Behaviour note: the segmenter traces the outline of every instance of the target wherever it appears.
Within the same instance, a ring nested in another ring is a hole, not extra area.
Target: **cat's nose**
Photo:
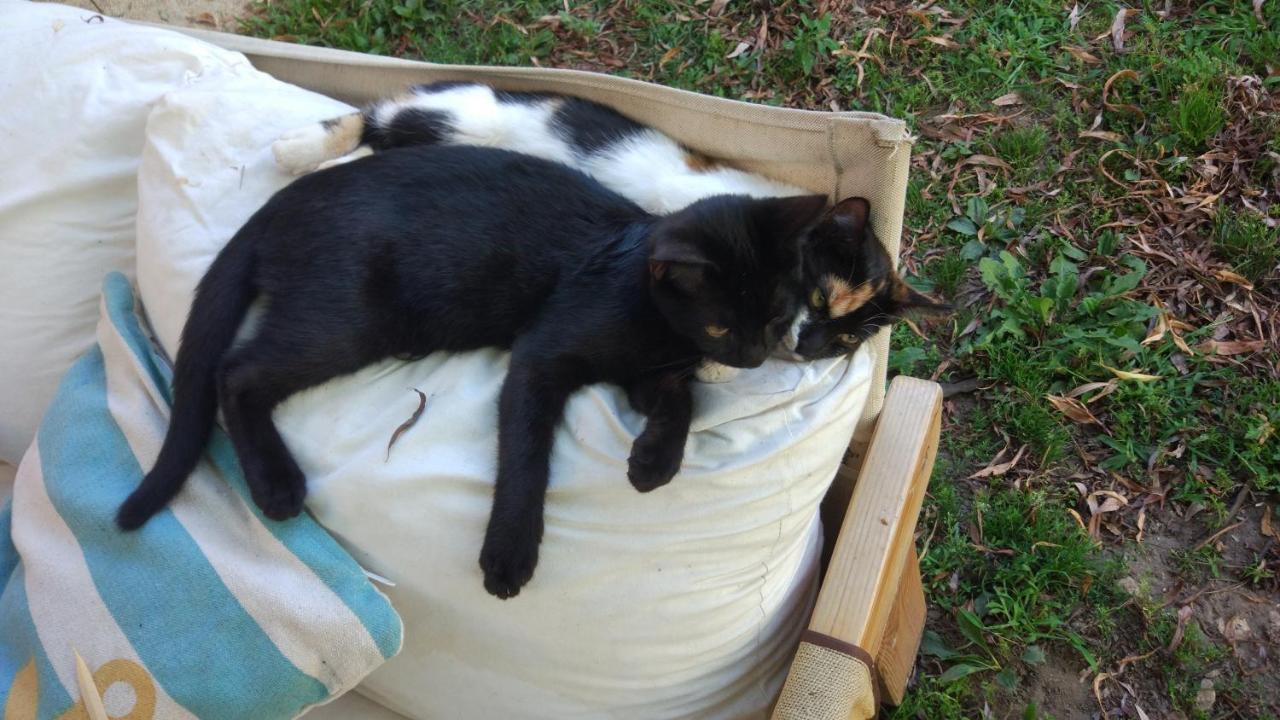
[[[824,349],[825,344],[820,332],[803,332],[799,336],[794,348],[794,352],[805,357],[810,357],[817,354]]]

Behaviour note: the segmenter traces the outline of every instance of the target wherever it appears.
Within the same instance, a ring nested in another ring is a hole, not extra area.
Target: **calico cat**
[[[387,357],[494,347],[512,350],[509,369],[500,394],[497,484],[480,560],[486,590],[502,599],[514,596],[531,577],[537,560],[554,430],[572,391],[596,381],[620,384],[647,421],[628,458],[628,478],[643,493],[668,482],[680,467],[693,408],[689,384],[694,367],[704,356],[735,367],[759,366],[791,324],[800,291],[800,244],[826,207],[825,196],[755,199],[742,196],[711,196],[667,217],[651,214],[566,165],[492,148],[426,146],[381,153],[303,177],[278,192],[241,228],[217,257],[197,288],[176,359],[173,415],[157,463],[117,513],[121,528],[138,528],[173,497],[198,461],[220,405],[253,498],[270,519],[290,518],[302,510],[306,481],[271,420],[272,408],[293,394]],[[252,300],[261,294],[268,301],[254,337],[241,346],[230,346]]]
[[[641,124],[604,105],[574,97],[550,93],[505,91],[470,82],[440,82],[416,87],[401,95],[372,103],[365,110],[290,131],[272,145],[278,166],[299,174],[374,152],[411,145],[466,145],[499,147],[563,163],[589,174],[614,191],[654,213],[669,213],[702,198],[727,193],[766,198],[805,195],[804,190],[733,168],[689,150],[661,132]],[[892,259],[870,229],[868,202],[858,197],[841,202],[821,221],[815,234],[822,241],[806,249],[806,307],[782,342],[782,355],[799,361],[852,353],[861,343],[910,309],[941,313],[951,309],[912,290],[894,271]],[[708,362],[698,370],[699,379],[713,382],[731,379],[733,370]]]

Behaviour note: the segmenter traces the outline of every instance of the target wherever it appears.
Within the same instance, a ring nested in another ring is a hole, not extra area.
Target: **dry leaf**
[[[1157,322],[1153,328],[1144,339],[1140,344],[1146,346],[1161,341],[1168,330],[1168,324],[1165,313],[1161,313],[1157,318]]]
[[[739,56],[748,50],[752,46],[746,42],[739,42],[733,51],[726,55],[726,59],[730,59]]]
[[[1138,531],[1135,541],[1140,544],[1142,543],[1145,526],[1146,515],[1145,514],[1145,506],[1140,508],[1137,518],[1136,523]]]
[[[1006,171],[1011,171],[1012,169],[1008,163],[996,157],[980,154],[974,154],[964,159],[957,167],[965,165],[981,165],[999,168]]]
[[[1252,0],[1252,5],[1255,17],[1259,23],[1265,24],[1265,20],[1262,12],[1262,8],[1265,0]]]
[[[1089,410],[1086,406],[1077,399],[1051,395],[1046,395],[1046,399],[1060,412],[1073,421],[1082,424],[1097,424],[1106,431],[1105,427]]]
[[[948,37],[942,36],[927,36],[922,39],[924,40],[948,49],[957,49],[961,47],[960,45]]]
[[[1007,449],[1002,449],[998,455],[984,468],[972,474],[968,479],[976,479],[994,476],[1002,476],[1015,466],[1020,460],[1027,448],[1024,444],[1011,460],[1005,463],[996,463],[1003,456]]]
[[[1075,510],[1071,508],[1067,508],[1066,510],[1073,518],[1077,523],[1081,530],[1086,530],[1086,525],[1083,520],[1079,513]]]
[[[1133,380],[1141,382],[1150,382],[1161,379],[1160,376],[1137,372],[1125,371],[1110,367],[1104,364],[1101,364],[1102,367],[1112,372],[1118,378],[1122,380]]]
[[[1252,290],[1254,286],[1246,278],[1228,270],[1220,269],[1213,272],[1215,276],[1220,281],[1239,285],[1248,290]]]
[[[1180,644],[1185,633],[1185,627],[1192,614],[1192,607],[1189,605],[1185,605],[1179,608],[1177,615],[1177,625],[1175,631],[1167,648],[1168,652],[1173,652]]]
[[[1262,349],[1265,345],[1264,340],[1240,341],[1226,341],[1210,340],[1198,345],[1196,349],[1206,354],[1213,355],[1225,356],[1255,352]]]
[[[1126,19],[1131,12],[1136,14],[1136,10],[1121,8],[1117,12],[1113,20],[1110,32],[1113,47],[1116,52],[1124,52],[1124,39]]]
[[[1129,104],[1113,103],[1108,100],[1112,85],[1117,80],[1123,78],[1132,80],[1136,82],[1140,80],[1138,73],[1134,70],[1130,69],[1125,69],[1117,72],[1110,76],[1104,84],[1102,98],[1104,107],[1109,110],[1129,112],[1145,119],[1145,113],[1135,105]]]
[[[206,25],[212,27],[217,27],[217,21],[214,15],[208,12],[204,12],[190,18],[194,23]]]
[[[1074,3],[1068,18],[1069,22],[1069,31],[1074,31],[1080,20],[1082,15],[1079,4],[1078,3]]]
[[[1102,60],[1083,48],[1071,46],[1064,46],[1063,49],[1077,59],[1086,64],[1101,64]]]
[[[993,104],[997,106],[1009,106],[1023,103],[1023,99],[1018,92],[1011,92],[993,100]]]
[[[720,15],[728,3],[728,0],[714,0],[708,10],[708,14],[713,15]]]
[[[1091,138],[1115,142],[1121,142],[1122,136],[1118,133],[1110,131],[1092,130],[1079,132],[1079,137],[1084,138]]]
[[[1270,505],[1264,505],[1264,509],[1262,515],[1260,525],[1260,531],[1261,535],[1277,539],[1280,539],[1280,537],[1272,525],[1272,509]]]
[[[1115,381],[1107,381],[1105,382],[1090,382],[1077,387],[1066,393],[1065,397],[1070,398],[1077,398],[1085,394],[1095,390],[1106,389],[1108,392],[1101,393],[1093,399],[1095,400],[1099,397],[1103,397],[1113,391],[1115,387]]]
[[[681,51],[681,46],[674,46],[664,53],[659,60],[658,67],[661,68],[666,64],[676,57],[676,55]]]
[[[386,460],[389,460],[389,456],[393,445],[399,438],[419,420],[425,408],[427,398],[426,395],[414,387],[414,391],[419,395],[419,404],[409,419],[396,428],[391,437],[388,443],[386,451]]]

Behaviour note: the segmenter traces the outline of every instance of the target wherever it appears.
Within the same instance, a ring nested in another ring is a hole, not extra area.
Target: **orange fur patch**
[[[324,124],[327,133],[325,140],[325,149],[328,157],[340,157],[353,151],[359,146],[364,124],[364,116],[360,113],[354,113],[327,120]]]
[[[687,167],[692,171],[701,173],[710,171],[719,167],[719,163],[714,159],[708,156],[697,153],[685,151],[684,161]]]
[[[844,316],[853,312],[871,300],[883,287],[883,282],[871,283],[864,283],[854,288],[842,279],[835,276],[828,276],[825,283],[827,288],[827,303],[831,317],[836,318]]]

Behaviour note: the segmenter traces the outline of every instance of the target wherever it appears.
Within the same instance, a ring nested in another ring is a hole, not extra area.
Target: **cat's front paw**
[[[698,367],[695,375],[698,380],[704,383],[709,383],[716,384],[729,382],[736,378],[740,372],[740,369],[725,365],[714,361],[706,360]]]
[[[501,599],[508,599],[516,596],[532,577],[538,561],[539,539],[536,534],[491,529],[486,534],[479,563],[484,575],[484,588],[491,594]]]
[[[628,479],[639,492],[645,493],[669,483],[679,470],[683,458],[684,442],[676,442],[645,432],[635,440],[628,462]]]

